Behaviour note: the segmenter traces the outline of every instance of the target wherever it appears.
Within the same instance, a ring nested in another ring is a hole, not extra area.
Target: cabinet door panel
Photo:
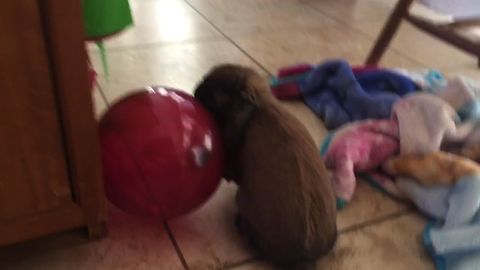
[[[0,221],[5,221],[37,213],[55,209],[72,200],[71,195],[61,131],[58,106],[52,85],[51,77],[38,1],[27,0],[5,1],[0,10],[0,33],[2,37],[0,41],[0,196]]]

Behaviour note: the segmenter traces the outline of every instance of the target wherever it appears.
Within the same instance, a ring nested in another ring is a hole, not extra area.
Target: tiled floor
[[[108,80],[101,78],[101,88],[94,95],[97,114],[101,114],[112,102],[135,89],[151,84],[169,85],[190,92],[205,72],[215,64],[229,62],[250,65],[267,76],[283,65],[302,61],[317,62],[326,58],[341,57],[357,64],[362,62],[393,5],[392,0],[130,0],[137,25],[120,36],[107,42],[110,73]],[[235,206],[233,202],[236,186],[223,182],[215,195],[201,208],[186,216],[167,223],[133,218],[110,206],[109,236],[99,241],[89,242],[78,232],[66,233],[0,250],[0,269],[231,269],[244,270],[272,268],[254,253],[237,233],[233,225]],[[420,242],[420,235],[425,221],[408,206],[392,200],[360,181],[353,202],[338,215],[338,225],[342,234],[332,254],[318,262],[318,269],[344,270],[363,269],[434,269]],[[480,75],[474,59],[404,24],[382,63],[386,66],[413,68],[434,67],[452,75],[460,73],[480,79]],[[305,123],[318,145],[325,133],[322,123],[301,103],[286,103],[285,107]],[[102,72],[97,49],[89,45],[89,51],[98,71]]]

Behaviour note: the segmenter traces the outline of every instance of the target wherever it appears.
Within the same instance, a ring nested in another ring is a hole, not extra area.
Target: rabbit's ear
[[[227,146],[227,154],[235,154],[238,149],[243,145],[244,135],[252,118],[253,118],[257,109],[256,105],[250,102],[241,101],[237,101],[233,106],[234,108],[229,115],[228,126],[224,131],[224,136],[225,142]]]
[[[251,103],[258,105],[260,105],[266,101],[270,102],[271,99],[275,99],[272,93],[267,79],[263,77],[255,71],[251,69],[247,69],[246,74],[245,85],[242,92],[242,96]]]

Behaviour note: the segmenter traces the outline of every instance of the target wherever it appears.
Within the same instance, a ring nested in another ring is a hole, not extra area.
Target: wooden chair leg
[[[370,52],[368,57],[365,64],[377,64],[380,60],[390,43],[399,27],[401,22],[404,17],[408,13],[410,5],[412,4],[413,0],[399,0],[390,16],[388,20],[384,26],[381,33],[377,39],[373,48]]]

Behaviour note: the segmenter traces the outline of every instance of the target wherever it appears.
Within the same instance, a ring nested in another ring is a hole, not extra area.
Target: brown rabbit
[[[420,154],[402,155],[391,159],[385,162],[383,167],[386,172],[393,175],[411,177],[415,180],[424,185],[449,185],[453,184],[464,176],[480,175],[480,166],[472,160],[455,155],[440,151],[437,151],[426,154]]]
[[[218,123],[223,134],[227,157],[227,170],[224,175],[238,184],[237,202],[239,213],[237,221],[240,231],[249,235],[253,243],[267,259],[288,269],[314,269],[316,259],[329,252],[333,247],[337,237],[335,198],[327,172],[312,138],[300,122],[281,107],[279,103],[270,92],[265,80],[253,70],[245,67],[225,64],[216,67],[208,73],[195,91],[195,97],[211,112]]]

